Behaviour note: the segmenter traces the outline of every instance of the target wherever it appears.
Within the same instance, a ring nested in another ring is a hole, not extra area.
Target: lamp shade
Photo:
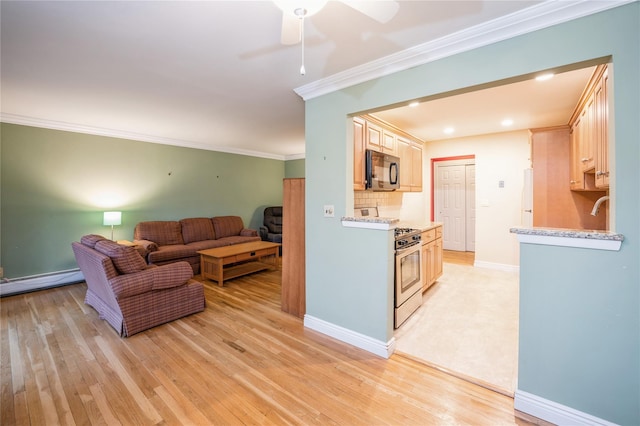
[[[121,212],[119,211],[111,211],[109,212],[104,212],[103,221],[103,225],[107,226],[108,225],[121,225]]]

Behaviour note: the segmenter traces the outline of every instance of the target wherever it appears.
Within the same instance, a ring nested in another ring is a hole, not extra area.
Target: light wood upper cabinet
[[[365,190],[365,176],[364,163],[365,149],[368,149],[397,156],[400,158],[400,186],[399,191],[411,192],[422,192],[422,142],[406,133],[372,116],[366,115],[362,117],[354,117],[353,121],[354,147],[354,190]]]
[[[422,174],[423,170],[422,153],[423,149],[421,143],[412,142],[411,147],[411,162],[412,166],[411,175],[411,192],[422,192]]]
[[[582,130],[582,139],[580,145],[580,162],[582,165],[581,169],[584,173],[591,171],[595,166],[595,158],[594,154],[595,148],[595,128],[596,126],[594,96],[592,94],[588,99],[583,111],[581,120]]]
[[[581,155],[581,148],[582,132],[581,119],[580,116],[574,124],[572,129],[570,151],[570,190],[584,190],[584,174],[582,170]]]
[[[397,155],[396,136],[394,133],[385,128],[381,125],[365,119],[366,125],[366,147],[368,149],[393,155]]]
[[[609,176],[608,135],[608,120],[609,116],[608,99],[608,85],[609,83],[608,72],[606,68],[594,92],[595,98],[596,126],[595,149],[595,184],[597,188],[605,189],[609,187]]]
[[[383,131],[382,148],[382,152],[388,153],[394,155],[398,155],[397,144],[397,135],[385,129]]]
[[[606,65],[599,65],[596,70],[585,91],[585,95],[581,98],[569,124],[571,128],[571,143],[570,186],[571,190],[586,191],[599,191],[606,190],[609,184],[608,149],[609,142],[608,137],[608,71]]]
[[[400,158],[400,172],[399,176],[400,180],[400,191],[411,191],[411,175],[412,171],[411,158],[411,141],[402,137],[398,137],[396,142],[397,142],[398,157]]]
[[[353,120],[354,154],[354,190],[365,190],[365,150],[366,146],[365,135],[365,127],[366,125],[365,120],[359,117],[354,117]]]
[[[365,130],[366,138],[366,148],[380,152],[383,152],[383,131],[382,127],[376,124],[370,122],[366,122]]]
[[[400,191],[413,192],[422,192],[422,145],[407,138],[401,136],[397,136],[396,140],[398,151],[398,156],[400,159]]]

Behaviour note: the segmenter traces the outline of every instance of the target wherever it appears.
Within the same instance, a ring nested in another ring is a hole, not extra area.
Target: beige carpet
[[[403,353],[510,395],[515,391],[517,380],[518,321],[518,274],[457,264],[445,263],[443,276],[423,295],[423,304],[405,324],[395,332],[396,352]]]

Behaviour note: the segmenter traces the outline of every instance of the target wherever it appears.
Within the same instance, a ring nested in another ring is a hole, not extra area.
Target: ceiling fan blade
[[[342,3],[381,23],[385,23],[391,20],[396,14],[399,8],[399,3],[394,0],[362,1],[361,0],[342,0]]]
[[[300,20],[301,19],[286,13],[283,13],[282,18],[281,41],[282,44],[289,45],[297,44],[301,41],[300,26]]]

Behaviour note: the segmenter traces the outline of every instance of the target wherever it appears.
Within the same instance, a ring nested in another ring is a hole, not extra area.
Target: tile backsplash
[[[354,191],[354,208],[367,207],[378,207],[378,213],[380,217],[399,217],[401,208],[402,206],[403,194],[399,192],[383,192],[361,191]]]

